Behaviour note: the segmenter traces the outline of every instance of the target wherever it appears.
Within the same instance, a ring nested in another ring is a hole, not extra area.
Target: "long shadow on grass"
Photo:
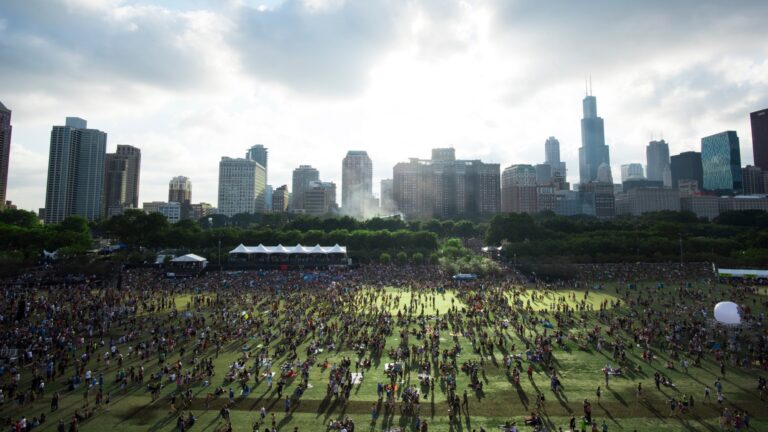
[[[611,388],[609,386],[608,389],[612,394],[614,398],[624,406],[628,406],[628,404],[624,398],[617,392]]]

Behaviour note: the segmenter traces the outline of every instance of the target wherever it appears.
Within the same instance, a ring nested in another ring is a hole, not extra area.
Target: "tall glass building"
[[[609,148],[605,143],[604,124],[603,119],[597,116],[596,98],[591,95],[587,95],[583,101],[583,114],[584,118],[581,121],[581,128],[582,146],[579,150],[580,170],[580,183],[586,183],[597,180],[598,167],[604,163],[610,166]]]
[[[701,143],[701,154],[703,174],[703,189],[727,194],[738,193],[742,190],[742,177],[739,141],[736,131],[726,131],[714,135],[702,138]]]

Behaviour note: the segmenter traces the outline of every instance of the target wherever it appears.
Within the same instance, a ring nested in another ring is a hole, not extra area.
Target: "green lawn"
[[[469,416],[462,414],[460,424],[448,426],[446,397],[439,380],[434,391],[423,396],[420,417],[430,422],[430,431],[487,429],[499,431],[498,426],[511,419],[521,425],[523,416],[535,409],[534,400],[539,392],[547,396],[543,414],[552,431],[561,426],[566,431],[570,414],[581,417],[584,398],[592,401],[593,415],[599,426],[604,420],[611,431],[681,431],[720,430],[718,419],[720,409],[714,401],[706,404],[703,399],[704,385],[712,386],[720,371],[710,355],[700,368],[690,368],[689,373],[681,372],[679,361],[674,361],[675,370],[665,368],[667,354],[657,349],[659,359],[651,364],[642,362],[640,348],[632,348],[627,352],[631,362],[642,364],[643,372],[610,379],[610,388],[605,388],[601,369],[608,361],[615,365],[609,352],[581,351],[575,342],[568,341],[569,351],[555,350],[555,365],[564,386],[564,393],[558,398],[550,391],[548,378],[538,366],[531,382],[522,374],[520,390],[514,387],[502,364],[503,355],[498,349],[483,358],[483,391],[477,393],[468,388],[469,380],[467,374],[459,373],[457,381],[459,395],[467,388],[470,395]],[[390,361],[385,355],[365,371],[362,383],[354,387],[350,401],[345,406],[326,397],[327,372],[316,366],[310,372],[310,386],[288,416],[284,415],[283,402],[262,382],[246,397],[238,398],[231,412],[234,431],[250,431],[262,405],[274,414],[280,430],[322,431],[330,420],[349,417],[356,421],[357,430],[391,430],[398,427],[412,431],[413,417],[400,415],[398,407],[393,415],[385,415],[383,406],[379,405],[381,414],[375,424],[371,425],[370,412],[373,405],[378,403],[376,384],[387,380],[383,372],[384,364]],[[95,416],[82,423],[81,431],[134,430],[170,431],[176,428],[176,415],[171,413],[168,397],[176,385],[168,385],[157,402],[151,403],[149,394],[143,387],[131,386],[123,393],[113,385],[116,368],[114,364],[109,370],[104,370],[106,389],[112,393],[111,409],[98,408]],[[44,399],[22,409],[7,399],[0,412],[3,418],[31,417],[45,412],[49,419],[39,430],[54,430],[59,418],[67,421],[75,409],[83,405],[82,390],[66,393],[61,380],[47,385]],[[748,411],[753,417],[751,424],[754,430],[768,430],[768,417],[756,391],[756,377],[762,372],[729,367],[723,382],[726,406]],[[193,387],[196,397],[190,409],[199,418],[192,430],[212,431],[223,424],[218,417],[218,410],[225,402],[226,394],[214,400],[208,410],[204,406],[205,393],[209,392],[198,384]],[[441,333],[441,349],[448,348],[456,341],[463,348],[457,363],[482,359],[469,340],[458,332]],[[424,299],[424,313],[430,315],[438,311],[443,313],[453,306],[459,309],[468,307],[450,290],[444,294],[436,294],[433,307],[431,299]],[[229,344],[215,361],[216,372],[212,386],[219,385],[227,367],[241,355],[242,340]],[[575,295],[579,303],[584,297],[584,291],[563,290],[531,301],[531,307],[545,319],[552,319],[547,311],[556,297]],[[691,413],[670,415],[667,401],[682,394],[695,396],[696,404]],[[389,309],[395,314],[407,308],[412,295],[409,291],[389,288],[387,292]],[[590,291],[587,302],[597,309],[601,301],[617,299],[612,286],[602,291]],[[319,361],[339,362],[343,357],[358,358],[354,352],[344,350],[320,354]],[[656,370],[670,377],[677,388],[654,388],[653,374]],[[525,353],[525,342],[508,329],[505,334],[509,344],[516,344],[513,353]],[[49,413],[50,395],[57,390],[64,395],[58,412]],[[185,310],[192,296],[180,295],[174,299],[179,310]],[[398,346],[398,329],[387,339],[387,348]],[[400,388],[412,383],[418,384],[414,371],[401,382]],[[589,312],[585,328],[597,325],[596,312]],[[148,373],[157,370],[157,358],[145,364]],[[290,396],[298,383],[297,379],[283,391]],[[644,390],[642,398],[636,396],[637,382],[642,382]],[[597,385],[603,388],[602,400],[598,403],[595,396]],[[531,290],[520,297],[526,308],[531,295]],[[298,351],[301,359],[305,357],[306,342]],[[617,313],[627,312],[623,302]],[[375,306],[385,304],[380,295]],[[177,351],[167,361],[178,360]],[[192,358],[188,352],[183,361],[188,363]],[[537,326],[537,331],[543,334],[544,326]],[[418,306],[413,314],[422,313]],[[761,294],[757,303],[765,301]],[[125,365],[137,364],[134,359]]]

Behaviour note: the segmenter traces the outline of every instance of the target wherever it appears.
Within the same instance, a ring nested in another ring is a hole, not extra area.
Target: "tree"
[[[6,209],[0,212],[0,223],[22,227],[31,228],[40,225],[36,214],[35,213],[23,210],[11,209]]]
[[[391,260],[391,256],[387,253],[381,253],[379,257],[379,262],[383,264],[390,264]]]
[[[398,263],[399,264],[404,264],[406,263],[408,258],[407,254],[403,251],[397,252],[396,259]]]
[[[420,252],[416,252],[412,254],[412,258],[411,259],[414,264],[422,264],[424,260],[424,255]]]

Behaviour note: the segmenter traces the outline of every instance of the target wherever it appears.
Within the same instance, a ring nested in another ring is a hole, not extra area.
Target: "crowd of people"
[[[220,407],[221,430],[232,430],[229,410],[258,386],[264,386],[290,416],[310,387],[310,372],[320,370],[325,376],[326,398],[348,405],[355,385],[376,385],[379,402],[371,407],[371,423],[392,421],[395,415],[406,416],[414,430],[427,432],[431,420],[420,408],[424,401],[443,397],[449,424],[456,425],[470,413],[470,400],[483,397],[487,366],[499,354],[512,391],[525,395],[523,372],[532,383],[536,372],[545,374],[552,397],[565,402],[567,381],[558,370],[556,357],[573,348],[601,353],[611,360],[595,380],[608,388],[615,377],[637,381],[637,399],[642,402],[643,370],[657,365],[663,352],[666,370],[700,367],[705,360],[717,363],[722,378],[713,383],[718,403],[722,404],[725,375],[733,368],[758,371],[768,369],[768,337],[764,332],[766,303],[752,286],[715,284],[710,266],[699,265],[681,270],[672,264],[586,265],[575,279],[558,283],[538,282],[511,270],[497,276],[457,282],[434,266],[367,266],[318,272],[280,271],[209,272],[192,279],[165,279],[157,269],[123,270],[117,283],[109,284],[87,277],[55,281],[43,268],[1,281],[0,302],[0,402],[6,425],[17,431],[33,430],[57,415],[56,430],[77,431],[94,416],[109,410],[114,398],[132,389],[146,389],[148,405],[166,401],[180,431],[195,427],[196,392],[202,387],[204,409]],[[744,325],[736,330],[711,324],[711,305],[725,297],[742,305]],[[536,430],[557,430],[546,418],[546,392],[536,391],[533,411],[522,420]],[[606,430],[606,424],[593,419],[590,401],[586,400],[580,426],[573,418],[568,427],[572,430]],[[722,407],[722,426],[749,426],[749,414]],[[693,395],[676,394],[669,402],[671,413],[684,415],[694,408]],[[262,408],[253,430],[277,430],[279,416]],[[79,403],[65,415],[60,415],[60,398],[78,395]],[[353,432],[355,422],[347,417],[323,426]],[[675,388],[668,375],[654,373],[655,388]],[[216,365],[221,354],[238,353],[224,368]],[[760,398],[764,396],[767,382],[755,372]],[[593,293],[610,293],[610,297],[595,303]],[[642,361],[633,360],[627,353],[640,350]],[[439,300],[448,298],[451,304],[441,310]],[[373,370],[381,362],[387,364],[381,371]]]

